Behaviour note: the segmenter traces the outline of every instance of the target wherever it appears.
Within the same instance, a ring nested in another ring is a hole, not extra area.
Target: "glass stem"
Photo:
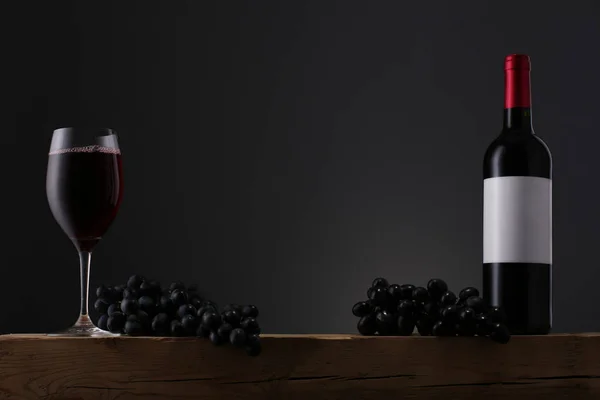
[[[81,289],[81,306],[80,317],[87,317],[88,313],[89,291],[89,279],[90,273],[91,255],[91,251],[79,251],[80,263],[80,267]]]

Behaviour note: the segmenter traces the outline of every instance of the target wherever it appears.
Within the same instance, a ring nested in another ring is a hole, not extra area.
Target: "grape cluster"
[[[93,306],[100,316],[95,324],[102,330],[134,336],[195,336],[209,339],[215,346],[229,343],[236,347],[244,348],[250,357],[261,353],[260,328],[257,319],[259,312],[257,306],[251,305],[227,304],[220,312],[216,303],[202,298],[195,284],[187,287],[181,282],[173,282],[166,290],[156,281],[148,280],[138,275],[132,275],[125,285],[111,286],[102,285],[95,290],[97,298]]]
[[[360,318],[357,325],[358,332],[363,335],[379,335],[383,336],[398,335],[406,336],[412,335],[415,329],[423,336],[486,336],[499,343],[509,343],[510,333],[505,324],[506,316],[501,308],[489,307],[481,297],[479,291],[473,287],[467,287],[461,290],[458,295],[448,289],[448,285],[442,279],[430,279],[426,287],[416,287],[410,284],[389,284],[385,278],[376,278],[367,292],[367,300],[356,303],[352,308],[353,315]]]

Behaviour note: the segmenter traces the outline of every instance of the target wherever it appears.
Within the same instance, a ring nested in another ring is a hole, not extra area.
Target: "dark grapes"
[[[372,282],[372,283],[371,287],[376,288],[378,287],[387,288],[389,285],[388,281],[384,278],[381,277],[377,278]]]
[[[175,290],[185,291],[186,288],[184,283],[179,281],[174,281],[176,282],[172,282],[169,287],[169,292],[173,292]]]
[[[123,299],[137,299],[138,297],[138,290],[133,288],[128,287],[124,289],[123,294]]]
[[[223,321],[224,321],[231,324],[232,326],[237,327],[239,326],[241,319],[240,313],[233,309],[231,309],[223,313],[222,317]]]
[[[208,338],[210,334],[212,331],[201,324],[197,329],[196,332],[196,336],[199,337],[204,338]]]
[[[421,336],[488,336],[500,343],[507,343],[510,339],[510,333],[505,325],[506,316],[501,308],[488,306],[480,296],[479,290],[473,287],[467,287],[461,290],[458,296],[450,290],[444,280],[437,278],[430,279],[425,287],[416,286],[409,284],[391,284],[383,278],[376,278],[367,292],[368,300],[355,303],[352,309],[353,316],[358,317],[357,330],[362,335],[412,335],[415,328]],[[246,322],[241,323],[242,328],[246,327]],[[225,321],[227,312],[222,316]],[[250,333],[246,328],[246,334]],[[234,330],[238,327],[233,325]]]
[[[171,315],[175,312],[176,308],[175,304],[171,301],[170,295],[163,295],[160,297],[159,306],[159,310],[164,313]]]
[[[372,311],[372,308],[370,303],[365,301],[362,301],[357,303],[353,306],[352,311],[353,315],[357,317],[362,317],[368,314]]]
[[[149,330],[151,326],[152,321],[150,317],[146,312],[142,310],[138,310],[138,311],[136,315],[137,319],[143,328],[145,330]]]
[[[260,354],[261,350],[261,346],[260,337],[257,335],[248,335],[246,341],[246,353],[251,356],[256,356]]]
[[[438,301],[444,293],[448,290],[448,286],[445,281],[436,278],[429,280],[427,288],[429,295],[433,300]]]

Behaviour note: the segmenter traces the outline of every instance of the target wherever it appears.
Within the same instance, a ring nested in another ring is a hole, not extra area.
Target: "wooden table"
[[[228,347],[214,347],[207,339],[185,338],[58,338],[41,335],[0,335],[0,399],[43,399],[48,400],[103,399],[211,399],[225,400],[242,399],[328,400],[337,399],[522,399],[600,399],[600,334],[583,334],[513,337],[508,345],[501,345],[484,338],[386,337],[363,337],[351,335],[263,335],[263,353],[257,357],[249,357],[241,350]]]

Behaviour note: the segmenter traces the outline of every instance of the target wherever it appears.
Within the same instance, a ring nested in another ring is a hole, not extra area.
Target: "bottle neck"
[[[532,132],[531,100],[530,72],[529,68],[505,69],[505,97],[504,120],[503,122],[504,130]]]

